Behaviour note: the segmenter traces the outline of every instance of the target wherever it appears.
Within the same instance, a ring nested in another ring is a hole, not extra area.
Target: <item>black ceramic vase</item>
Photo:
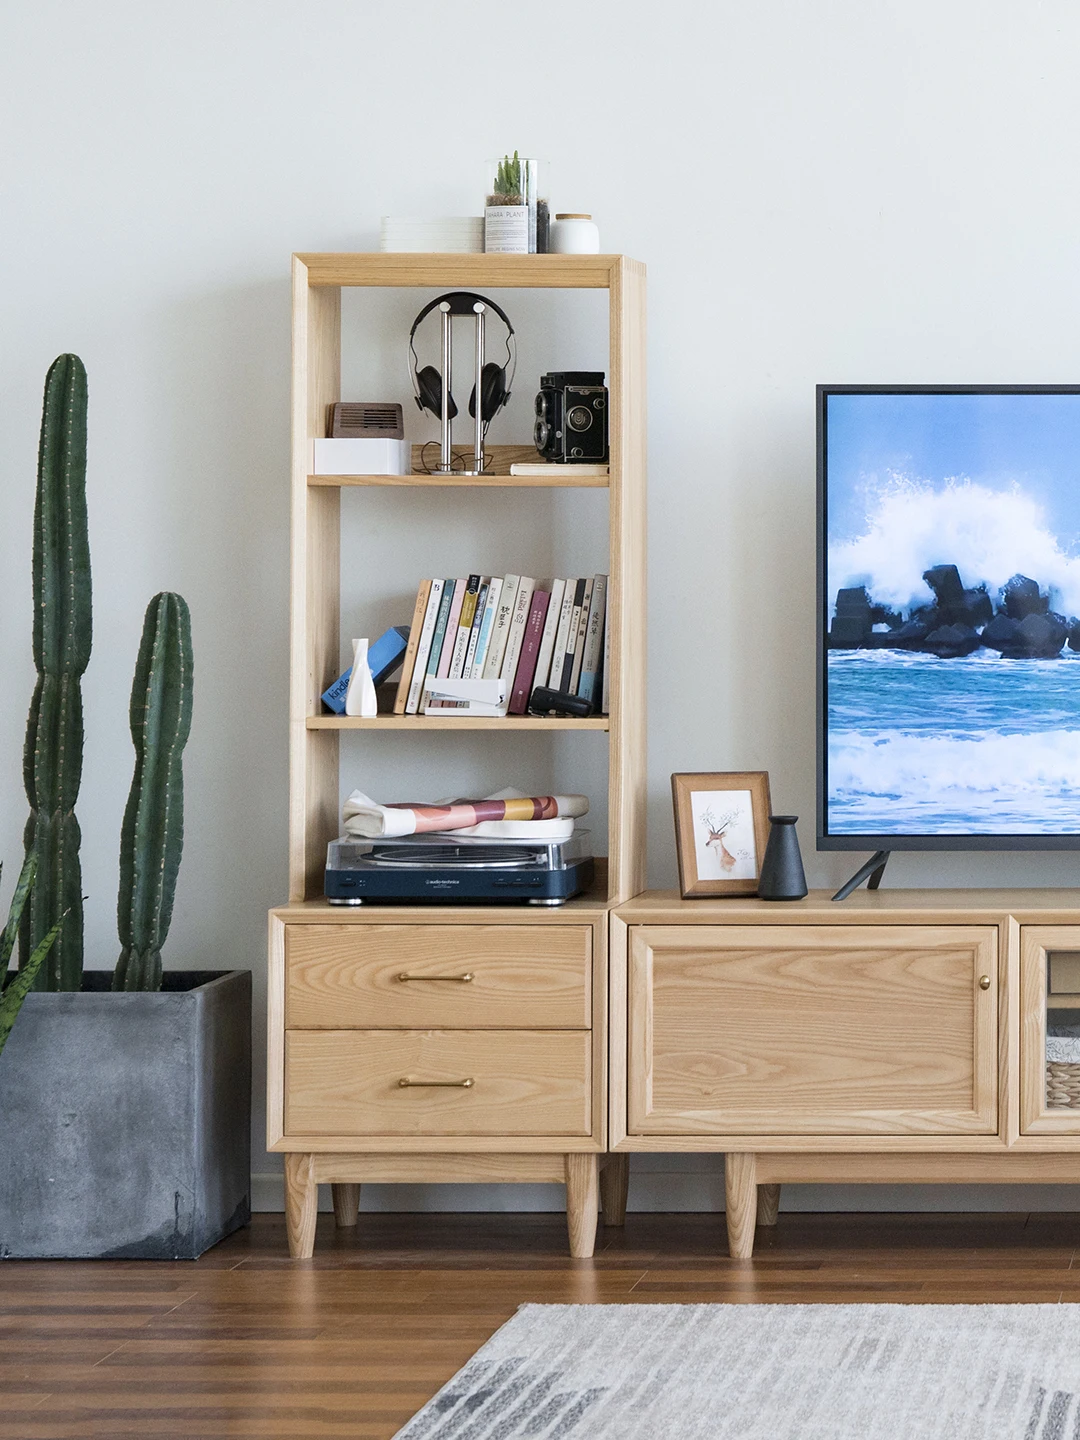
[[[808,893],[795,826],[799,816],[774,815],[769,817],[771,826],[759,880],[757,895],[764,900],[797,900],[805,897]]]

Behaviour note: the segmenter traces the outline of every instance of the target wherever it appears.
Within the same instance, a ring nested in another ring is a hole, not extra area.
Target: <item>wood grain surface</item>
[[[1080,1301],[1080,1216],[1040,1214],[952,1215],[818,1215],[781,1212],[777,1228],[758,1232],[756,1258],[734,1262],[725,1255],[723,1215],[629,1215],[625,1228],[600,1228],[594,1260],[569,1259],[563,1214],[362,1215],[357,1229],[335,1230],[333,1215],[321,1215],[315,1260],[287,1261],[283,1216],[264,1215],[196,1262],[5,1262],[0,1268],[0,1440],[328,1440],[387,1440],[525,1302],[600,1303],[960,1303]]]
[[[464,1030],[291,1030],[286,1033],[286,1134],[419,1136],[589,1135],[591,1102],[591,1037],[588,1031]],[[414,1083],[401,1088],[402,1078]]]
[[[286,1025],[296,1028],[481,1028],[589,1028],[591,1024],[591,927],[385,925],[363,927],[341,926],[286,926]]]
[[[628,1102],[630,1134],[919,1132],[992,1133],[997,1126],[997,929],[971,926],[779,927],[630,926]]]

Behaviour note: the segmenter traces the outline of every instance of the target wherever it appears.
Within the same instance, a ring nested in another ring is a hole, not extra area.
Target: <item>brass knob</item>
[[[991,978],[987,975],[982,975],[979,980],[979,985],[982,990],[987,991],[991,986]]]

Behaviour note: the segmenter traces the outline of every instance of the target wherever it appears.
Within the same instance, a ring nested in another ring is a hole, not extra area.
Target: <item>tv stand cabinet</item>
[[[784,1183],[1080,1183],[1080,890],[857,892],[839,906],[823,891],[783,906],[755,900],[683,901],[673,892],[648,892],[612,911],[609,978],[611,1038],[609,1145],[612,1152],[721,1152],[724,1156],[729,1250],[738,1259],[752,1255],[756,1224],[774,1225]],[[1073,1062],[1067,1033],[1075,1021],[1077,1055]],[[609,1184],[624,1183],[625,1169],[613,1172]]]

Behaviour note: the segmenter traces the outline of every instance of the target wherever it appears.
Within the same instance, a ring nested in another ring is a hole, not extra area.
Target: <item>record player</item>
[[[559,905],[590,886],[595,868],[588,847],[589,831],[577,830],[568,840],[500,840],[444,832],[365,840],[346,835],[329,843],[325,879],[325,895],[332,905],[357,905],[367,903],[463,903]]]

